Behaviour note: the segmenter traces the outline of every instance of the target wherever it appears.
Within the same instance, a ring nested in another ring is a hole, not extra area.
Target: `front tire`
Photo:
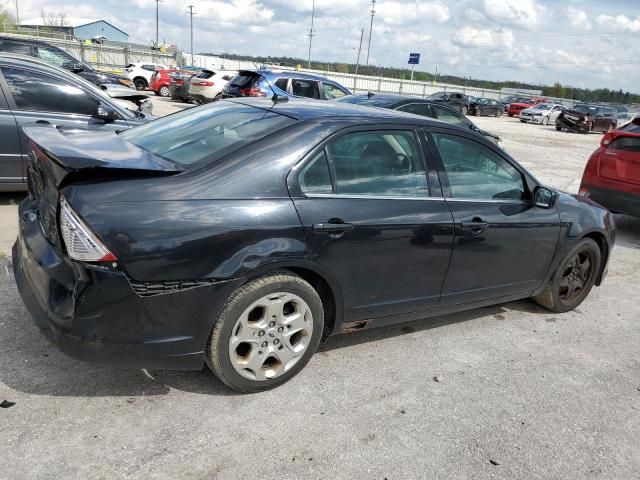
[[[207,363],[216,376],[229,387],[241,392],[257,392],[273,388],[285,383],[301,371],[318,348],[324,328],[324,321],[322,301],[313,287],[303,279],[289,272],[283,271],[259,277],[238,288],[223,307],[219,317],[213,328],[205,357]]]
[[[548,126],[549,121],[549,117],[547,117],[545,116],[542,121],[542,125],[546,126],[547,124]]]
[[[461,112],[463,115],[467,115],[468,111],[468,107],[465,105],[466,106],[462,106],[461,111]]]
[[[146,89],[148,85],[147,81],[143,78],[135,78],[133,82],[136,89],[137,90],[141,91]]]
[[[598,245],[592,238],[583,238],[564,258],[551,278],[549,283],[539,295],[532,297],[535,302],[556,313],[563,313],[572,310],[582,303],[589,293],[595,283],[602,261],[602,255]]]

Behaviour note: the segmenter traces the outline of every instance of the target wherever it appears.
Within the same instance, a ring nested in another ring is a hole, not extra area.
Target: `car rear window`
[[[636,137],[618,137],[612,142],[610,144],[608,148],[612,149],[623,150],[627,151],[640,152],[640,138]]]
[[[195,108],[165,117],[121,133],[121,137],[140,148],[175,164],[189,168],[198,167],[216,161],[224,156],[266,136],[271,133],[294,123],[293,119],[270,111],[230,102],[217,102],[206,107]]]
[[[254,85],[258,83],[261,77],[257,75],[238,75],[230,80],[230,86],[234,87],[238,87],[242,89],[247,88],[253,87]]]
[[[208,79],[215,75],[215,72],[208,70],[204,70],[202,71],[196,75],[196,78],[207,79]]]

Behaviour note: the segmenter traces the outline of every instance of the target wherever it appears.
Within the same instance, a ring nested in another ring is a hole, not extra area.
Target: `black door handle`
[[[34,123],[42,125],[50,125],[51,123],[49,121],[45,120],[38,120]]]
[[[331,234],[335,234],[342,233],[346,231],[350,231],[354,229],[354,225],[349,223],[318,223],[312,225],[312,230],[318,232],[325,232]]]
[[[476,235],[481,233],[489,227],[489,224],[478,217],[474,217],[471,221],[465,222],[461,222],[461,228],[464,229],[470,230],[472,234],[476,234]]]

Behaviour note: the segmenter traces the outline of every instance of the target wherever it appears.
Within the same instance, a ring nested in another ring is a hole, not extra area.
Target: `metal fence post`
[[[399,94],[403,94],[402,93],[403,82],[401,80],[399,83]]]

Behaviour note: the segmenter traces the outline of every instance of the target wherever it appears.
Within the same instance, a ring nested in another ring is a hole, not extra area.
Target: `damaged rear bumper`
[[[230,289],[235,288],[230,281],[148,296],[138,295],[123,272],[75,262],[65,258],[45,238],[36,214],[29,210],[28,199],[20,206],[20,232],[12,251],[15,279],[24,303],[35,322],[46,336],[62,351],[71,357],[87,361],[131,367],[186,370],[202,368],[205,349],[212,326]]]

